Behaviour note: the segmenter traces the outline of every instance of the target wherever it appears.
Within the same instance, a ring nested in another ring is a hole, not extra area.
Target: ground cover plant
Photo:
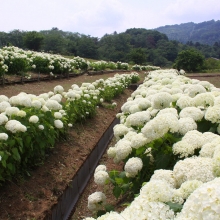
[[[97,191],[88,196],[88,207],[96,217],[89,217],[84,219],[186,219],[219,219],[220,213],[218,208],[219,200],[219,134],[219,101],[220,89],[207,81],[202,81],[178,75],[176,70],[151,71],[144,81],[121,108],[122,112],[117,115],[120,119],[121,123],[114,128],[115,137],[117,141],[115,145],[109,148],[107,153],[109,157],[113,159],[114,163],[123,162],[124,171],[110,170],[104,164],[100,164],[96,169],[94,176],[95,183],[103,188],[103,192]],[[109,184],[113,184],[112,193],[118,199],[123,193],[127,196],[131,195],[135,196],[134,200],[122,211],[111,211],[107,205],[108,198],[103,193]]]

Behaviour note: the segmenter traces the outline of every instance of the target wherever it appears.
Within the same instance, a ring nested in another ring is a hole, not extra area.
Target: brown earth
[[[72,178],[91,150],[96,144],[102,135],[114,119],[116,114],[120,111],[120,107],[127,99],[133,91],[128,88],[123,94],[113,100],[117,103],[117,108],[111,109],[101,107],[97,109],[97,115],[93,118],[88,120],[84,123],[80,124],[76,124],[69,131],[68,137],[66,141],[59,141],[48,156],[45,162],[41,166],[30,172],[31,176],[27,177],[18,176],[14,180],[9,182],[0,188],[0,220],[10,219],[23,220],[36,220],[44,219],[45,215],[50,211],[52,206],[57,203],[58,199]],[[116,73],[107,73],[109,74],[95,75],[90,76],[85,74],[74,78],[53,80],[44,82],[26,83],[22,85],[18,84],[9,86],[0,87],[0,93],[10,97],[17,94],[22,91],[27,93],[38,94],[50,91],[57,85],[62,85],[67,91],[72,84],[76,84],[81,85],[82,82],[94,82],[96,79],[112,77]],[[92,216],[92,214],[87,208],[87,197],[92,193],[101,189],[93,182],[93,177],[78,202],[71,219],[76,220],[82,219],[87,216]],[[100,162],[108,167],[108,170],[116,169],[120,169],[121,165],[116,165],[104,155]],[[220,87],[219,75],[215,77],[198,77],[199,80],[204,80],[211,81],[215,86]],[[112,203],[116,204],[120,201],[117,201],[109,195]],[[140,73],[142,80],[144,77],[144,73]],[[194,75],[191,77],[195,78],[198,76]],[[114,145],[114,141],[110,145]]]

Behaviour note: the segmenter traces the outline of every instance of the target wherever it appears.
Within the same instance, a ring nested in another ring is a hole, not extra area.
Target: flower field
[[[48,151],[53,148],[57,140],[65,139],[69,128],[78,122],[83,122],[88,118],[92,118],[96,113],[97,106],[102,106],[104,101],[110,104],[107,108],[114,108],[116,103],[111,103],[112,99],[122,93],[132,82],[136,82],[139,78],[138,74],[134,72],[130,74],[118,74],[105,80],[99,79],[92,83],[84,83],[80,86],[74,83],[68,91],[64,91],[64,88],[60,85],[55,86],[53,90],[39,95],[29,94],[22,92],[17,95],[10,97],[4,95],[0,95],[0,179],[1,183],[12,178],[16,174],[20,172],[28,173],[28,169],[42,163]]]
[[[110,147],[107,153],[114,163],[124,162],[124,171],[110,170],[102,163],[96,168],[93,181],[104,189],[93,193],[88,197],[88,208],[94,213],[93,217],[83,218],[87,220],[98,219],[113,219],[117,220],[132,219],[176,219],[180,220],[187,219],[193,220],[198,219],[220,219],[220,177],[220,139],[219,135],[220,131],[220,89],[208,82],[195,79],[191,79],[179,74],[176,70],[159,70],[150,72],[144,81],[121,108],[122,112],[116,115],[120,119],[120,123],[114,127],[114,135],[117,141],[115,145]],[[108,199],[105,194],[105,190],[110,184],[112,188],[112,194],[117,198],[124,196],[134,199],[122,212],[115,212],[112,207],[108,205]]]

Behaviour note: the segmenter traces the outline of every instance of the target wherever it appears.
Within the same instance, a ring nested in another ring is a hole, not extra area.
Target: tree
[[[147,57],[145,52],[144,49],[140,48],[135,48],[133,49],[132,49],[128,55],[130,61],[134,62],[136,64],[142,64],[146,63],[146,59]]]
[[[42,34],[35,31],[30,31],[32,32],[27,32],[24,36],[24,44],[28,49],[36,51],[39,51],[41,46],[43,42],[44,36]]]
[[[183,69],[187,71],[188,72],[194,72],[200,70],[201,70],[202,67],[204,63],[204,56],[198,51],[194,49],[187,49],[189,50],[184,50],[178,53],[177,58],[175,61],[175,62],[173,67],[179,69]]]

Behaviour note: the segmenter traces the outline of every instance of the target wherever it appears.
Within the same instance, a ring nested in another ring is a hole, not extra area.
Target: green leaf
[[[183,205],[176,203],[168,202],[166,203],[176,214],[176,212],[180,212],[182,209]]]
[[[20,159],[20,155],[17,148],[12,148],[12,152],[13,154],[12,155],[15,160],[20,161],[21,157]]]
[[[119,185],[123,184],[124,180],[123,182],[123,178],[115,178],[115,182]]]
[[[116,186],[113,188],[113,195],[117,198],[119,198],[120,194],[121,196],[122,191],[120,187]]]
[[[170,162],[171,156],[167,154],[160,154],[157,156],[156,163],[156,169],[166,169],[168,166]]]
[[[97,213],[97,217],[99,217],[105,214],[107,212],[103,210],[98,210]]]
[[[109,212],[114,210],[114,206],[113,206],[109,204],[105,206],[106,213],[107,212]]]

